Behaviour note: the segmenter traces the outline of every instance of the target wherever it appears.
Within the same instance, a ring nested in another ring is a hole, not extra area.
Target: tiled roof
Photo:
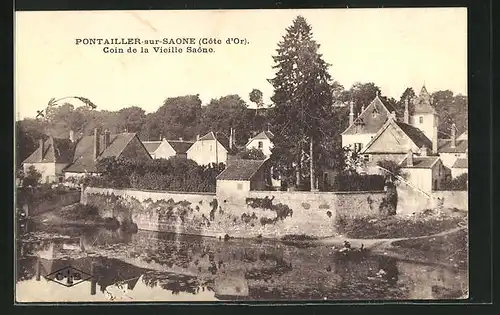
[[[228,152],[228,153],[232,154],[235,152],[236,148],[235,148],[232,150],[230,150],[229,144],[229,140],[227,137],[220,133],[216,136],[214,132],[211,131],[202,137],[201,137],[196,141],[213,140],[217,140]]]
[[[260,169],[266,162],[268,160],[248,160],[238,159],[232,161],[223,172],[222,172],[217,176],[217,180],[239,180],[243,181],[247,180],[251,180],[252,178]]]
[[[44,151],[42,160],[40,160],[40,146],[22,163],[62,163],[66,164],[71,162],[73,158],[73,150],[74,144],[68,139],[63,139],[50,137],[44,141]]]
[[[416,144],[418,148],[423,148],[421,147],[425,145],[426,148],[432,148],[432,143],[423,132],[419,129],[411,125],[400,122],[395,122],[412,141]]]
[[[458,135],[457,140],[468,140],[468,131],[466,130],[465,129],[464,133],[462,133],[459,137]]]
[[[354,119],[354,121],[342,134],[348,135],[351,134],[365,134],[376,133],[383,126],[390,114],[390,109],[382,102],[377,95],[375,98],[358,117]]]
[[[267,139],[271,140],[275,137],[274,136],[271,132],[267,131],[263,131],[256,135],[253,139]]]
[[[451,147],[451,140],[449,139],[440,139],[438,142],[438,153],[465,153],[468,148],[468,140],[456,140],[455,147]]]
[[[167,141],[176,152],[181,154],[186,153],[188,149],[192,146],[194,142],[178,140],[167,140]]]
[[[458,158],[453,165],[452,168],[468,168],[468,159],[466,158]]]
[[[147,150],[150,154],[154,152],[160,146],[161,142],[162,141],[142,141],[143,144]]]
[[[94,161],[93,151],[94,135],[90,136],[85,136],[77,141],[73,162],[69,167],[64,170],[67,172],[97,172],[95,159]],[[110,143],[108,148],[104,150],[104,135],[100,135],[100,152],[98,159],[109,157],[119,157],[122,152],[128,144],[136,135],[135,133],[121,133],[119,134],[110,135]]]
[[[403,168],[432,168],[432,167],[439,159],[439,157],[435,156],[429,156],[427,157],[413,157],[413,166],[408,166],[406,162],[407,158],[406,157],[400,162],[400,166]]]

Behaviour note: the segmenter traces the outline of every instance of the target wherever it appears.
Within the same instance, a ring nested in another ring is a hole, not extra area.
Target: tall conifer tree
[[[302,177],[309,175],[312,168],[313,174],[317,172],[311,164],[310,156],[312,152],[314,165],[316,165],[324,138],[329,132],[325,128],[332,115],[332,93],[331,78],[328,72],[329,65],[322,59],[322,55],[318,51],[320,46],[312,37],[311,27],[302,16],[298,16],[293,21],[292,25],[286,29],[286,34],[278,44],[277,55],[273,57],[275,64],[276,76],[268,81],[274,86],[274,93],[271,99],[275,106],[270,118],[275,136],[274,141],[273,158],[275,168],[286,178],[288,183],[300,186]],[[313,150],[310,150],[311,140],[313,144]]]

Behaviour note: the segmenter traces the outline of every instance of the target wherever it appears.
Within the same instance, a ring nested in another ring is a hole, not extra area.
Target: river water
[[[16,298],[17,302],[110,302],[185,301],[278,300],[347,300],[458,299],[467,291],[467,274],[465,270],[398,260],[393,258],[372,255],[356,259],[342,259],[335,255],[327,245],[301,246],[274,241],[241,240],[233,239],[226,241],[213,238],[141,231],[134,233],[102,228],[52,227],[27,222],[18,229],[17,242]],[[56,273],[69,267],[91,276],[70,287],[62,285],[67,279],[53,281]]]

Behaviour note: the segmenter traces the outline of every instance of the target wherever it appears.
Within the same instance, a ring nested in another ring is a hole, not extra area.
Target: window
[[[260,141],[258,143],[258,148],[261,149],[263,148],[263,143],[264,142]]]
[[[364,155],[363,158],[365,162],[371,161],[370,160],[370,156],[368,155]]]
[[[357,153],[358,152],[362,149],[362,143],[354,143],[354,149]]]
[[[237,190],[242,190],[243,188],[243,187],[242,183],[237,183]]]
[[[210,151],[211,153],[213,148],[211,144],[210,146]]]
[[[420,116],[419,119],[419,123],[422,124],[423,122],[423,116]]]

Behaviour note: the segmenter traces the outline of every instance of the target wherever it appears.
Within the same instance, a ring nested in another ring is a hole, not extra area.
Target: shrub
[[[33,165],[28,168],[28,169],[26,173],[22,175],[22,186],[25,187],[35,187],[39,186],[41,178],[42,178],[42,174],[36,170],[36,169]]]
[[[335,181],[333,187],[332,187],[334,191],[367,191],[382,190],[384,189],[385,181],[384,177],[380,175],[370,175],[348,174],[337,174],[335,177]]]
[[[467,190],[468,188],[468,174],[464,173],[452,179],[448,179],[442,182],[442,190]]]

